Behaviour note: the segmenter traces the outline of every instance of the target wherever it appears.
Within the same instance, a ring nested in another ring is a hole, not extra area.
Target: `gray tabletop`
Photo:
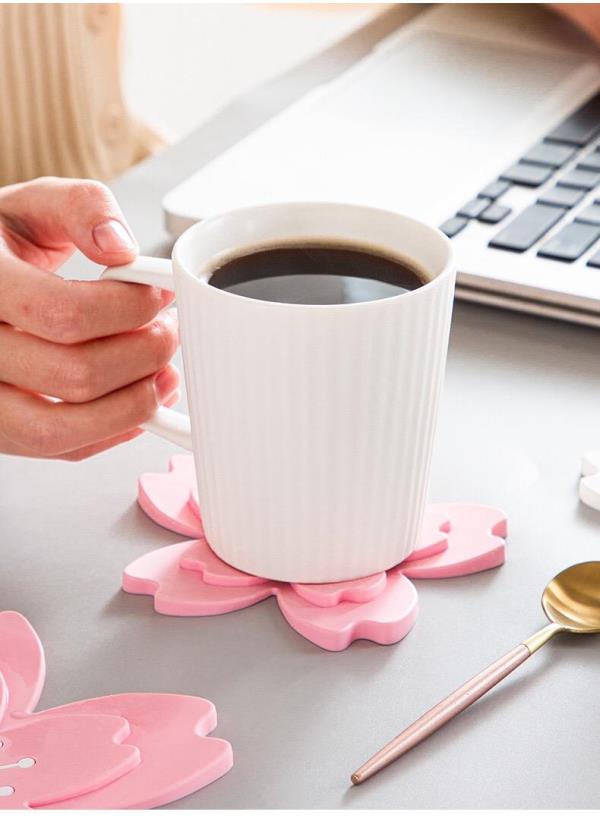
[[[84,463],[72,464],[11,458],[0,459],[1,609],[18,609],[32,621],[46,646],[48,672],[41,708],[118,691],[169,691],[205,696],[216,704],[220,718],[216,734],[232,741],[236,765],[223,779],[174,805],[181,808],[398,808],[591,808],[600,806],[600,708],[598,704],[600,641],[594,637],[559,637],[503,685],[393,767],[360,788],[349,788],[348,775],[367,755],[448,692],[544,623],[538,599],[545,582],[564,565],[600,555],[600,514],[578,504],[578,470],[582,452],[600,445],[600,336],[598,331],[457,303],[432,478],[432,501],[471,501],[504,507],[509,519],[508,559],[504,567],[467,578],[417,582],[421,611],[413,631],[398,645],[385,647],[362,641],[337,654],[325,652],[302,638],[286,624],[272,599],[237,613],[200,619],[159,616],[148,598],[120,592],[120,572],[136,555],[182,539],[153,524],[135,504],[136,480],[140,472],[163,470],[173,447],[149,435]],[[358,56],[399,19],[396,11],[317,59],[241,99],[180,144],[124,175],[113,187],[146,253],[169,251],[160,210],[161,195],[205,161],[315,83],[335,73]],[[78,259],[69,273],[92,276],[97,272]]]

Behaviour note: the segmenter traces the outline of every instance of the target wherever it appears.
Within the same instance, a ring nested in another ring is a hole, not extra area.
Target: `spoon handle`
[[[472,704],[497,684],[530,657],[532,652],[525,644],[520,644],[468,681],[423,715],[375,754],[351,776],[352,783],[356,785],[363,782],[414,747]]]

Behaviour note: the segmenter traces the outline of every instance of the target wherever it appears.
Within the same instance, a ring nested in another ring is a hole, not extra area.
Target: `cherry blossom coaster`
[[[420,539],[410,557],[399,566],[364,578],[344,582],[321,584],[297,584],[272,581],[244,573],[223,562],[212,551],[203,535],[192,455],[176,455],[170,460],[168,473],[141,475],[138,488],[138,502],[150,518],[164,527],[194,539],[154,550],[132,562],[124,571],[123,588],[126,592],[152,595],[156,612],[178,616],[203,616],[221,614],[251,606],[270,596],[274,596],[285,619],[299,633],[320,647],[334,651],[342,650],[355,640],[362,638],[383,644],[392,644],[402,639],[414,624],[417,614],[417,592],[410,579],[435,579],[467,575],[500,566],[505,558],[506,515],[493,507],[468,504],[437,504],[428,506]]]
[[[44,652],[38,636],[25,618],[15,611],[0,612],[0,809],[41,808],[79,809],[118,808],[149,808],[169,803],[205,786],[226,773],[233,763],[231,746],[226,740],[206,737],[216,726],[216,712],[213,704],[205,699],[181,695],[138,693],[114,695],[72,703],[32,714],[42,691],[45,675]]]

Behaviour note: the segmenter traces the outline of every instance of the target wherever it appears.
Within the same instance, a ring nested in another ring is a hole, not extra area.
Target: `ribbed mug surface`
[[[283,581],[328,582],[364,576],[400,563],[414,547],[422,519],[448,340],[454,280],[449,244],[436,230],[396,214],[345,205],[284,205],[250,209],[254,216],[200,241],[202,231],[174,252],[176,287],[202,519],[207,540],[221,559],[248,573]],[[240,248],[318,234],[320,240],[364,242],[412,260],[432,277],[427,285],[404,295],[363,303],[325,306],[289,305],[245,298],[216,289],[198,277],[197,264],[240,244]]]

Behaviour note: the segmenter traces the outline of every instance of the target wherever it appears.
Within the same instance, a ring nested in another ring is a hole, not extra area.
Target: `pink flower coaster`
[[[208,700],[190,696],[138,693],[114,695],[69,704],[32,714],[42,691],[45,673],[43,648],[34,630],[25,618],[14,611],[0,612],[0,809],[41,808],[78,809],[100,809],[149,808],[169,803],[205,786],[226,773],[233,764],[231,745],[225,740],[206,737],[216,726],[216,710]]]
[[[131,593],[152,595],[156,612],[180,616],[202,616],[226,613],[253,605],[270,596],[275,596],[284,617],[295,630],[320,647],[335,651],[342,650],[355,640],[362,638],[385,644],[397,643],[409,632],[417,617],[417,592],[410,579],[435,579],[467,575],[499,566],[505,560],[506,514],[495,508],[470,504],[435,504],[427,508],[421,537],[411,555],[399,566],[367,577],[339,583],[303,584],[276,582],[241,572],[219,559],[204,538],[196,494],[193,458],[189,455],[176,455],[171,459],[167,474],[143,474],[139,481],[138,501],[145,512],[160,525],[195,539],[151,551],[136,560],[124,570],[123,589]]]

